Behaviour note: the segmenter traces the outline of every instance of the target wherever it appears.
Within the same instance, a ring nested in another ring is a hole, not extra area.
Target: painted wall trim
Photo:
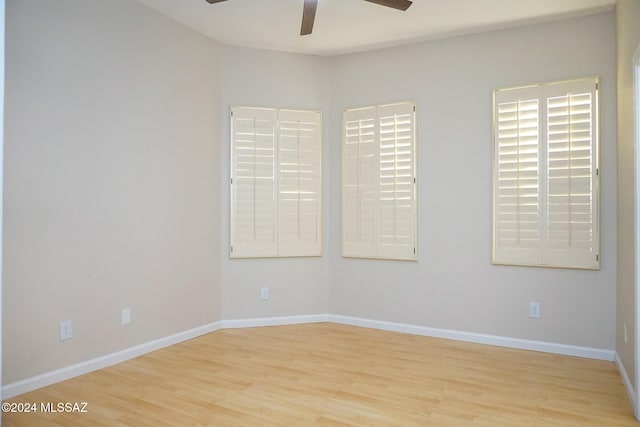
[[[205,334],[213,332],[221,329],[221,323],[220,321],[198,327],[122,350],[82,362],[63,368],[19,381],[2,387],[2,395],[3,399],[8,399],[24,393],[81,375],[111,366],[175,344],[189,340]]]
[[[636,396],[634,391],[633,384],[630,379],[622,361],[619,357],[618,353],[615,351],[615,363],[622,379],[629,398],[633,407],[636,408]]]
[[[611,350],[599,349],[481,334],[425,327],[421,326],[328,314],[307,315],[228,320],[219,321],[126,349],[33,377],[1,387],[4,400],[48,385],[111,366],[143,355],[217,330],[243,328],[328,322],[410,334],[512,348],[610,361],[616,361],[628,391],[635,403],[635,396],[626,372],[615,352]]]
[[[317,315],[294,316],[246,319],[220,321],[185,331],[102,356],[73,365],[16,382],[2,387],[1,391],[3,399],[7,399],[62,381],[97,370],[105,368],[160,349],[186,341],[208,333],[223,329],[269,326],[310,323],[327,322],[327,314]]]
[[[633,390],[639,390],[640,384],[640,309],[640,276],[638,273],[640,270],[640,261],[637,257],[640,252],[640,175],[640,150],[637,149],[640,147],[640,43],[636,48],[632,59],[633,97],[633,105],[634,109],[633,120],[633,131],[635,158],[634,170],[635,176],[635,222],[634,226],[635,230],[635,308],[635,330],[636,334],[635,341],[635,375],[634,382],[630,384],[632,388],[627,387],[627,391],[631,391],[635,397]],[[632,398],[635,417],[640,420],[640,402]],[[621,360],[620,365],[624,367]]]
[[[221,321],[222,329],[246,328],[253,327],[288,325],[310,323],[316,323],[327,322],[329,315],[325,314],[317,314],[315,315],[310,315],[290,316],[280,317],[258,318],[248,319],[226,320]]]
[[[337,315],[329,315],[327,319],[331,322],[391,331],[431,337],[483,344],[518,349],[573,356],[585,358],[609,361],[614,361],[614,351],[610,350],[575,346],[547,342],[528,340],[483,334],[441,329],[405,324],[366,319]]]
[[[5,40],[6,4],[5,0],[0,0],[0,260],[2,259],[3,249],[2,227],[3,221],[3,190],[4,186],[3,181],[4,171],[4,119],[5,87]],[[2,340],[2,305],[3,307],[2,298],[3,291],[2,272],[2,262],[0,262],[0,384],[2,384]],[[0,387],[0,402],[6,398]],[[2,418],[0,415],[0,427],[2,426]]]

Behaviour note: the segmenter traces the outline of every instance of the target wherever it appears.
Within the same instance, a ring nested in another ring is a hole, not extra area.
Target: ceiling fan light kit
[[[318,0],[304,0],[303,13],[300,35],[302,36],[307,35],[312,33],[314,23]],[[395,9],[405,11],[411,6],[412,1],[408,0],[363,0],[368,2]],[[227,0],[204,0],[210,4],[214,4],[222,2]]]

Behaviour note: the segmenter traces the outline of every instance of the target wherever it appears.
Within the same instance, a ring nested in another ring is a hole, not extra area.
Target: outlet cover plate
[[[127,325],[131,323],[131,310],[130,308],[126,308],[121,310],[121,324],[123,325]]]
[[[541,313],[540,304],[539,302],[530,302],[529,305],[529,317],[532,318],[539,318],[541,317]]]
[[[59,329],[60,341],[65,341],[71,339],[73,334],[72,329],[72,321],[70,320],[63,320],[65,321],[60,321],[59,325]]]

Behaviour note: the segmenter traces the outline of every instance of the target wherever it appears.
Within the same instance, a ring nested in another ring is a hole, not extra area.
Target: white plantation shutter
[[[416,260],[415,143],[415,104],[410,102],[346,110],[343,115],[343,157],[342,161],[343,197],[343,256],[352,257]]]
[[[295,111],[246,107],[233,107],[231,113],[231,213],[230,257],[235,258],[293,256],[321,256],[321,120],[319,112]]]
[[[516,91],[500,91],[495,94],[496,109],[495,116],[496,123],[495,132],[496,146],[495,153],[495,177],[494,210],[495,214],[494,237],[494,245],[495,257],[506,263],[525,264],[530,260],[538,257],[540,244],[540,152],[540,122],[539,118],[540,104],[537,88],[528,88]]]
[[[321,131],[320,113],[309,111],[293,111],[281,110],[278,114],[279,137],[278,142],[279,176],[279,256],[307,256],[319,255],[321,251]]]
[[[344,132],[342,165],[343,195],[343,220],[342,224],[343,238],[343,256],[350,256],[374,257],[377,253],[377,220],[376,216],[377,200],[377,188],[379,184],[378,167],[379,162],[377,129],[376,122],[376,107],[345,111],[343,121]]]
[[[415,259],[415,162],[415,140],[414,103],[404,103],[394,105],[382,106],[378,108],[380,156],[380,189],[379,200],[380,204],[379,247],[379,256],[383,258],[398,259]]]
[[[592,80],[544,86],[544,96],[546,103],[547,139],[546,210],[546,227],[544,239],[543,263],[598,268],[598,249],[599,245],[597,197],[597,159],[594,141],[597,134],[596,115],[596,82]]]
[[[276,130],[277,116],[276,111],[264,109],[235,108],[232,112],[231,132],[232,136],[231,167],[232,182],[231,189],[231,227],[232,257],[256,256],[257,257],[277,255],[276,200],[275,175],[276,171]]]
[[[523,265],[599,269],[599,256],[597,140],[597,79],[585,79],[576,81],[545,84],[530,87],[500,90],[494,93],[494,233],[493,256],[494,263]]]

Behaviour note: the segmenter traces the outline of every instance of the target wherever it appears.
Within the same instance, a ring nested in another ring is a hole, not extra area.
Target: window
[[[583,79],[569,82],[550,83],[527,87],[500,90],[494,91],[494,208],[493,231],[493,263],[500,264],[591,269],[599,269],[599,229],[598,109],[598,79]]]
[[[397,260],[416,260],[416,194],[415,139],[415,102],[401,103],[346,110],[343,114],[342,177],[342,252],[345,257],[390,259]]]
[[[232,258],[316,256],[322,255],[321,206],[321,112],[243,107],[232,107],[231,112],[231,178],[230,183],[231,207],[230,220],[231,224],[230,253]]]

